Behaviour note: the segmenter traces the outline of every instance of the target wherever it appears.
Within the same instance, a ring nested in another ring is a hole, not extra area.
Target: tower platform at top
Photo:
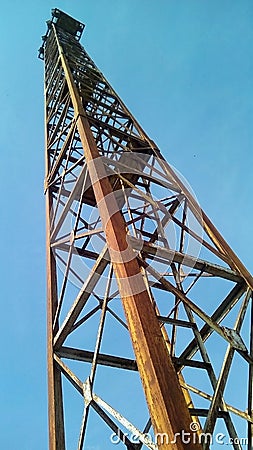
[[[40,59],[44,59],[44,46],[48,36],[52,23],[58,28],[68,32],[70,34],[75,37],[75,39],[79,41],[82,35],[85,25],[82,23],[76,20],[67,14],[60,10],[56,8],[51,10],[52,19],[46,22],[48,27],[46,34],[42,38],[43,43],[41,47],[39,48],[39,52],[38,56]]]

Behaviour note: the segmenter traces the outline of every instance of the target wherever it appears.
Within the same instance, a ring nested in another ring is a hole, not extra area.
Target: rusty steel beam
[[[108,355],[100,353],[98,357],[98,364],[129,370],[137,371],[137,365],[135,360],[125,358],[121,358],[116,356]],[[94,353],[90,351],[87,351],[79,349],[66,347],[62,346],[57,353],[61,358],[71,359],[80,361],[85,362],[92,362]]]
[[[236,272],[218,265],[182,253],[165,248],[160,247],[151,243],[141,242],[142,246],[142,252],[148,256],[146,257],[152,257],[163,260],[167,260],[176,262],[189,267],[194,268],[208,274],[226,279],[237,282],[239,282],[243,280],[241,276]],[[131,237],[130,240],[134,248],[140,244],[140,240]]]
[[[143,280],[138,262],[132,249],[128,244],[127,239],[126,224],[119,210],[109,181],[104,167],[99,157],[99,153],[82,104],[68,64],[57,36],[57,30],[53,25],[62,65],[73,105],[77,126],[84,151],[94,192],[105,232],[106,238],[124,309],[126,316],[139,371],[146,397],[155,433],[167,433],[170,441],[174,441],[174,436],[182,430],[190,430],[191,418],[174,366],[166,348],[157,318]],[[174,448],[178,450],[184,450],[184,445],[180,438]],[[201,449],[201,445],[190,443],[188,449]],[[167,448],[167,444],[161,443],[158,448],[163,449]]]
[[[53,326],[53,322],[57,306],[57,291],[56,268],[56,264],[54,256],[50,246],[50,217],[52,202],[52,197],[49,189],[46,194],[46,206],[47,250],[47,353],[48,375],[48,406],[49,428],[49,434],[50,450],[65,450],[65,435],[63,411],[62,384],[61,373],[54,361],[54,346],[53,342],[54,338]],[[49,170],[48,160],[48,156],[46,153],[46,176]]]

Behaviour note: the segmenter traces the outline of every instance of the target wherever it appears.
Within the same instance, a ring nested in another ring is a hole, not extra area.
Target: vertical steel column
[[[56,266],[55,258],[51,249],[50,240],[50,231],[51,227],[50,218],[50,213],[52,210],[52,196],[50,188],[46,192],[46,234],[47,282],[47,346],[48,368],[48,410],[49,432],[49,446],[50,450],[65,450],[65,436],[63,410],[62,386],[61,373],[54,362],[54,353],[53,342],[54,338],[53,321],[57,307],[57,289]],[[45,158],[46,164],[46,177],[49,170],[49,164],[47,150],[46,152]]]
[[[140,267],[133,251],[127,242],[126,224],[118,208],[111,185],[107,176],[91,131],[70,70],[57,36],[57,29],[53,26],[61,60],[75,113],[75,117],[91,179],[93,188],[103,225],[110,254],[126,316],[138,367],[143,385],[155,433],[167,433],[170,442],[174,441],[175,435],[180,436],[182,430],[190,432],[191,417],[174,367],[166,347],[156,315],[142,277]],[[182,450],[186,447],[179,437],[173,447],[177,450]],[[200,443],[193,444],[192,440],[188,446],[189,450],[201,449]],[[168,449],[168,444],[162,442],[158,445],[160,449]]]

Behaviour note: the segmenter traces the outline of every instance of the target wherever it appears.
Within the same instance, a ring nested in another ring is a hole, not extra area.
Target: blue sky
[[[2,36],[0,43],[1,67],[0,77],[1,193],[2,212],[1,229],[1,291],[1,349],[0,448],[7,450],[44,450],[47,446],[47,433],[45,301],[45,230],[43,186],[44,170],[43,63],[37,59],[37,52],[46,29],[45,21],[49,19],[51,8],[58,7],[86,24],[82,42],[94,60],[171,164],[187,178],[203,208],[249,269],[253,271],[252,253],[252,177],[253,155],[252,149],[253,69],[253,2],[245,0],[179,0],[132,0],[60,1],[56,4],[46,0],[39,2],[12,0],[1,5],[0,27]]]

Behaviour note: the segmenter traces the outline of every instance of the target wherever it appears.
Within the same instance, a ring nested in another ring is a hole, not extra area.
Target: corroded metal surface
[[[165,160],[156,145],[146,134],[91,59],[79,42],[84,25],[58,10],[54,10],[39,55],[45,65],[46,170],[45,186],[47,219],[48,341],[49,428],[50,450],[81,449],[94,444],[88,430],[99,426],[94,416],[101,418],[101,432],[99,440],[103,448],[114,448],[115,438],[129,449],[152,448],[191,449],[208,448],[210,443],[204,435],[199,443],[201,430],[215,437],[217,421],[222,421],[227,438],[231,440],[234,449],[242,449],[240,438],[244,428],[250,450],[252,435],[252,327],[249,320],[252,307],[252,277],[202,210],[190,190]],[[233,405],[233,391],[230,384],[235,382],[239,366],[244,390],[239,404]],[[80,395],[82,412],[78,419],[73,413],[75,407],[67,382]],[[68,426],[77,430],[76,441],[68,442]],[[104,383],[105,377],[109,377],[110,384]]]

